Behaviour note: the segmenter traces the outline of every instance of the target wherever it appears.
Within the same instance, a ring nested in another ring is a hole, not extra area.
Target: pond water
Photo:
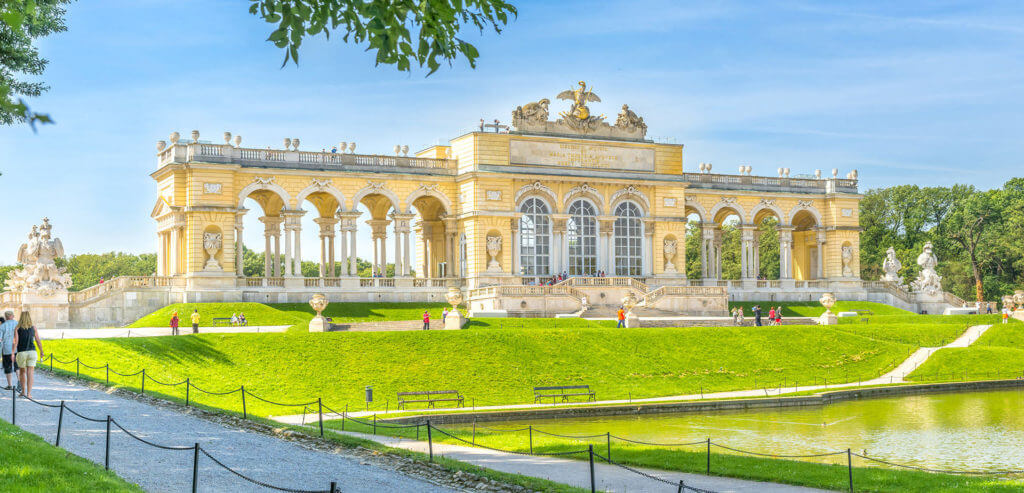
[[[488,427],[504,429],[531,426],[547,432],[570,435],[598,434],[606,432],[629,439],[653,442],[692,442],[711,437],[712,441],[740,449],[775,454],[812,454],[851,449],[855,452],[892,462],[942,469],[984,471],[1024,469],[1024,390],[994,391],[924,395],[850,401],[824,406],[719,412],[709,414],[691,413],[660,414],[498,422],[485,423]],[[837,462],[833,459],[820,459],[824,462]]]

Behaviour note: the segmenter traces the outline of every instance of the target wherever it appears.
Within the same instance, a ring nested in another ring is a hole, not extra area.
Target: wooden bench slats
[[[596,401],[596,393],[590,389],[589,385],[565,385],[563,386],[540,386],[534,387],[535,399],[535,403],[545,398],[552,398],[553,400],[560,397],[563,402],[568,402],[569,397],[576,396],[587,396],[589,401]],[[583,390],[582,392],[570,392],[568,391]],[[556,393],[548,392],[550,391],[560,391]]]
[[[462,406],[464,402],[464,397],[456,390],[438,390],[436,391],[419,391],[397,392],[398,402],[398,408],[400,409],[405,405],[411,403],[427,403],[429,408],[432,408],[436,402],[454,402],[458,403],[458,407]],[[425,399],[406,399],[405,396],[425,396]]]

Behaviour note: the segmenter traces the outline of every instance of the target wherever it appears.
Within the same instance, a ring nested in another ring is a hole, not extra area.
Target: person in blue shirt
[[[14,315],[13,311],[6,311],[4,314],[4,321],[0,326],[0,349],[2,349],[2,366],[7,382],[6,390],[12,389],[12,375],[15,371],[14,364],[14,360],[12,355],[15,332],[18,322],[14,319]]]

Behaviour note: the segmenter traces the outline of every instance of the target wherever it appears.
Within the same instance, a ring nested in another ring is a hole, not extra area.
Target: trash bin
[[[368,404],[373,402],[373,390],[372,386],[366,386],[365,389],[365,399],[367,404]]]

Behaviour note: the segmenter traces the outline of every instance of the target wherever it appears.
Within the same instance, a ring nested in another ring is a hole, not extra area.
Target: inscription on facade
[[[654,149],[649,149],[608,145],[572,143],[544,142],[512,140],[510,144],[510,163],[516,164],[607,169],[638,171],[654,171]]]

